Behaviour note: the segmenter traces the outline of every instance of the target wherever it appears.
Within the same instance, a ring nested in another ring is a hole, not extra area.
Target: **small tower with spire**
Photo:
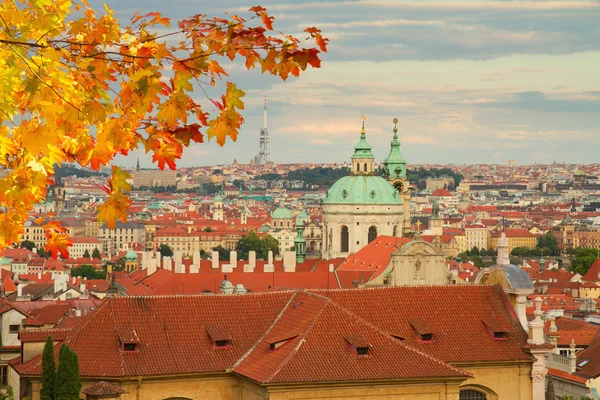
[[[304,224],[302,220],[298,218],[296,225],[297,235],[294,240],[294,245],[296,256],[296,263],[302,263],[305,261],[306,249],[306,241],[303,235],[304,228]]]
[[[397,128],[398,118],[393,119],[394,127],[393,131],[394,133],[392,141],[390,145],[390,153],[383,163],[384,168],[385,178],[391,181],[398,179],[407,179],[406,165],[406,161],[403,157],[400,150],[400,142],[397,134],[398,130]]]
[[[136,171],[140,171],[140,166],[139,157],[137,160],[136,167]]]
[[[365,122],[366,118],[363,113],[362,120],[362,127],[359,141],[355,147],[355,151],[352,157],[352,169],[351,174],[356,175],[374,175],[374,157],[371,151],[372,147],[366,140]]]
[[[245,203],[242,207],[241,212],[240,221],[242,225],[246,225],[247,223],[247,218],[248,214],[246,206],[245,207]]]
[[[432,215],[429,222],[429,227],[433,235],[439,236],[443,236],[443,220],[440,216],[439,209],[439,204],[436,198],[435,200],[434,198],[432,206]]]

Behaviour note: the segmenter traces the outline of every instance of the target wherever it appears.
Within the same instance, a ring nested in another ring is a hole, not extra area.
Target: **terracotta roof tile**
[[[82,393],[91,396],[117,396],[126,392],[122,389],[117,387],[110,383],[103,381],[97,383],[82,390]]]

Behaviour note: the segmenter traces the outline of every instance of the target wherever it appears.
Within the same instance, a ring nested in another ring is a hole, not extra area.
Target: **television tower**
[[[268,148],[269,140],[269,136],[267,126],[267,106],[266,97],[265,95],[264,104],[264,127],[261,129],[259,139],[259,153],[254,158],[255,164],[260,165],[264,165],[270,163],[269,158],[270,152]]]

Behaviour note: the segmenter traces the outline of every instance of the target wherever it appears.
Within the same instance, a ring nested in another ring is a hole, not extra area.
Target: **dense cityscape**
[[[243,8],[236,2],[141,1],[145,12],[131,12],[133,3],[112,1],[24,0],[0,2],[0,400],[592,400],[600,400],[600,221],[599,40],[600,3],[584,1],[290,1]]]

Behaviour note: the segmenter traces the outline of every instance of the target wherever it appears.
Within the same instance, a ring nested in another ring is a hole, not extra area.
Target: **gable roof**
[[[321,376],[333,380],[422,378],[434,376],[464,378],[465,374],[443,363],[452,362],[532,361],[522,347],[528,339],[499,286],[455,286],[383,287],[382,288],[320,291],[293,291],[227,295],[120,297],[107,299],[98,309],[72,328],[64,340],[78,353],[81,377],[98,377],[150,376],[218,372],[234,369],[259,382],[286,382],[311,381]],[[357,362],[347,348],[344,339],[349,334],[359,334],[372,346],[368,357]],[[493,319],[512,328],[504,341],[493,341],[481,320]],[[433,342],[420,343],[409,324],[412,318],[421,318],[433,333]],[[17,359],[10,362],[21,375],[41,375],[41,355],[23,364]],[[231,347],[215,349],[206,326],[215,327],[231,338]],[[262,369],[257,369],[250,360],[256,358],[258,364],[265,357],[262,351],[272,343],[288,340]],[[139,350],[133,352],[122,352],[121,342],[135,338]],[[394,337],[404,338],[401,344]]]
[[[583,275],[581,279],[584,281],[599,282],[600,280],[600,258],[599,258],[595,260],[595,261],[589,269],[585,275]]]

